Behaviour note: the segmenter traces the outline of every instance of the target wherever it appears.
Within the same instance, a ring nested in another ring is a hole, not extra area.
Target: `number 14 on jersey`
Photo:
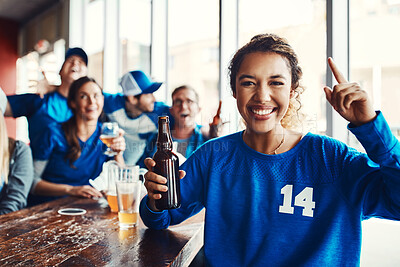
[[[300,193],[295,196],[294,201],[294,206],[303,207],[302,216],[313,217],[314,207],[315,209],[315,203],[313,200],[313,187],[305,187]],[[287,184],[281,189],[281,193],[283,196],[283,204],[279,206],[279,212],[281,213],[294,214],[294,208],[292,205],[293,185]]]

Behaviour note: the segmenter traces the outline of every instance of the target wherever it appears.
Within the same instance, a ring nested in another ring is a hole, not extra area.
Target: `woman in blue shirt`
[[[96,177],[100,174],[103,163],[108,160],[107,156],[103,154],[106,148],[99,138],[101,131],[101,124],[98,119],[102,114],[104,102],[104,97],[101,89],[94,79],[83,77],[73,82],[70,88],[68,98],[68,105],[74,115],[65,123],[53,125],[44,133],[40,142],[37,142],[37,156],[34,161],[35,177],[29,200],[30,205],[36,204],[53,199],[57,197],[68,195],[85,197],[89,198],[94,197],[100,197],[103,195],[94,188],[90,186],[88,180]],[[115,156],[115,160],[123,163],[122,153],[125,149],[125,142],[121,132],[119,137],[113,139],[112,149],[119,153]]]
[[[366,92],[356,83],[349,83],[329,57],[328,63],[338,83],[332,88],[324,87],[326,99],[339,114],[349,122],[348,129],[356,136],[367,152],[361,153],[332,138],[308,133],[304,135],[289,128],[295,119],[299,104],[298,97],[302,90],[299,83],[302,73],[296,54],[286,40],[272,34],[262,34],[255,37],[235,54],[230,65],[230,84],[240,113],[246,124],[246,130],[206,142],[182,166],[181,179],[181,209],[162,211],[155,209],[154,201],[161,197],[159,191],[166,191],[166,179],[150,171],[145,175],[148,194],[141,202],[140,211],[142,220],[148,227],[160,229],[179,223],[205,207],[204,255],[208,266],[358,266],[360,262],[361,234],[361,221],[373,217],[400,220],[400,144],[393,135],[381,112],[375,112]],[[149,169],[156,164],[149,157],[145,163]]]

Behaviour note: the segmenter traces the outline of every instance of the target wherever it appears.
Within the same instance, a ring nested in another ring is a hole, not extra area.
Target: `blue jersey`
[[[196,125],[192,134],[186,141],[188,142],[187,145],[184,157],[187,158],[199,147],[206,141],[207,141],[207,138],[203,136],[203,134],[201,131],[202,126],[200,125]],[[153,157],[154,153],[156,152],[157,148],[156,144],[158,135],[156,132],[152,137],[148,139],[144,152],[141,157],[137,164],[141,167],[145,167],[144,163],[144,159],[148,157]],[[172,140],[178,142],[180,142],[176,140]]]
[[[61,124],[56,124],[44,131],[41,140],[35,145],[36,155],[36,160],[48,161],[41,178],[46,181],[58,184],[66,184],[76,186],[89,185],[89,179],[94,179],[99,175],[102,169],[102,164],[109,158],[102,153],[106,150],[106,147],[99,138],[101,130],[101,124],[98,123],[96,130],[85,142],[79,140],[79,143],[82,150],[79,158],[74,162],[72,167],[69,160],[65,159],[69,150],[69,146],[66,139],[65,134],[62,128]],[[38,196],[30,196],[29,202],[30,205],[39,203],[53,198]]]
[[[56,91],[47,94],[41,99],[39,95],[33,94],[24,94],[8,96],[8,100],[10,104],[14,117],[26,116],[29,125],[28,127],[30,143],[33,144],[32,149],[33,158],[36,159],[37,152],[35,148],[41,144],[37,144],[41,138],[41,136],[46,129],[52,127],[53,124],[65,122],[72,117],[72,112],[68,106],[66,98]],[[123,96],[117,95],[104,94],[105,98],[105,103],[111,103],[120,106],[124,104],[124,100]]]
[[[381,113],[375,120],[359,127],[349,128],[356,136],[367,151],[368,155],[359,152],[334,139],[309,133],[292,149],[284,153],[276,155],[268,155],[257,152],[246,145],[242,137],[243,133],[237,133],[208,141],[187,160],[181,168],[186,171],[186,177],[181,180],[181,209],[153,213],[147,206],[147,196],[142,200],[140,210],[142,220],[149,227],[159,229],[166,228],[171,224],[177,224],[206,207],[204,250],[207,264],[211,266],[358,266],[360,259],[361,235],[361,220],[376,217],[400,220],[400,144],[392,134]]]
[[[135,118],[132,118],[127,115],[125,108],[125,102],[121,102],[117,94],[114,99],[107,102],[105,102],[104,110],[110,120],[118,123],[121,128],[125,131],[126,150],[124,152],[124,159],[126,164],[135,165],[143,154],[147,141],[155,135],[158,129],[158,116],[165,115],[169,115],[171,121],[172,119],[168,108],[170,107],[161,102],[155,102],[153,112],[146,112]]]
[[[36,143],[43,131],[51,124],[56,123],[64,122],[72,116],[72,113],[67,104],[67,99],[56,91],[45,95],[42,99],[39,95],[33,94],[24,94],[8,96],[8,100],[10,104],[14,117],[26,116],[29,124],[29,137],[31,143]]]

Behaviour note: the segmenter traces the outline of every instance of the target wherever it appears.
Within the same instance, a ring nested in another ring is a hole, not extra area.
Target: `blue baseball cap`
[[[129,72],[122,76],[120,84],[123,90],[123,94],[126,96],[130,96],[130,95],[134,96],[144,94],[149,94],[154,92],[158,90],[162,84],[163,83],[154,82],[143,72],[139,70],[135,70],[137,71],[133,71]]]
[[[74,55],[78,56],[82,58],[86,65],[87,67],[88,63],[88,57],[86,53],[83,49],[78,47],[73,47],[75,48],[69,48],[66,53],[65,56],[65,60],[66,60],[70,57]]]

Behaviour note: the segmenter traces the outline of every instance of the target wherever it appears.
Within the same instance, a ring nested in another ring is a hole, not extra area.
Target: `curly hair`
[[[260,34],[255,36],[246,44],[237,51],[233,57],[228,68],[228,72],[232,93],[236,94],[236,77],[243,61],[246,55],[257,52],[270,53],[276,53],[287,59],[287,63],[291,73],[291,89],[295,96],[290,100],[288,109],[281,122],[283,127],[288,128],[294,128],[298,124],[292,119],[295,115],[299,120],[299,111],[301,107],[300,95],[305,89],[299,84],[302,77],[302,70],[298,63],[298,58],[292,47],[288,44],[287,40],[274,34]]]

